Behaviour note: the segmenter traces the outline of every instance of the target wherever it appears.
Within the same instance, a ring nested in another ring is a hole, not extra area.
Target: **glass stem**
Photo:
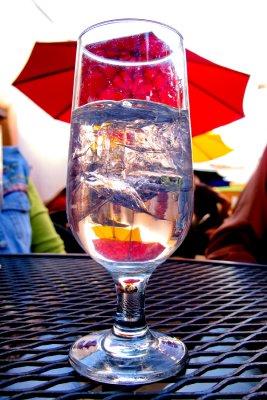
[[[113,333],[117,336],[123,338],[140,338],[145,336],[148,332],[145,316],[145,288],[150,275],[134,277],[125,276],[114,279],[117,295],[117,309],[115,317],[115,321],[113,327]]]

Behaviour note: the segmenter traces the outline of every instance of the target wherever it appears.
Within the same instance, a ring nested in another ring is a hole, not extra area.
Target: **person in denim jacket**
[[[0,253],[30,253],[31,239],[30,206],[29,199],[27,193],[28,189],[29,167],[26,161],[22,156],[16,147],[3,147],[3,200],[2,209],[0,215]]]
[[[32,252],[45,253],[65,253],[63,241],[56,232],[47,210],[32,182],[29,178],[30,169],[28,163],[22,155],[17,147],[12,145],[16,140],[14,114],[10,112],[10,107],[0,101],[0,108],[2,112],[0,115],[0,130],[2,125],[3,141],[3,164],[2,187],[3,196],[0,214],[0,253],[4,254],[17,253],[28,253]]]

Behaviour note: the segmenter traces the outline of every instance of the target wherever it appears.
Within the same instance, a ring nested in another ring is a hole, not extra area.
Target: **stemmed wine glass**
[[[191,222],[193,198],[191,144],[185,55],[182,36],[172,27],[153,21],[134,19],[123,19],[103,22],[88,28],[79,37],[76,61],[67,185],[67,208],[68,218],[73,234],[86,252],[109,272],[114,280],[117,294],[117,308],[113,329],[90,333],[75,342],[70,351],[70,362],[79,373],[100,382],[129,385],[153,382],[175,374],[184,366],[187,356],[186,346],[180,340],[149,329],[146,324],[144,312],[145,288],[150,276],[157,266],[167,259],[182,242]]]

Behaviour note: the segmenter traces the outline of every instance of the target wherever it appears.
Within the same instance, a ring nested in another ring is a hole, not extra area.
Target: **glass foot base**
[[[187,358],[187,350],[184,344],[179,340],[154,331],[149,331],[149,339],[139,340],[123,339],[126,348],[126,352],[120,352],[115,355],[106,349],[106,343],[110,341],[108,337],[113,336],[110,330],[100,331],[83,337],[76,341],[71,348],[69,356],[70,362],[76,371],[82,375],[96,381],[105,383],[123,385],[138,385],[158,381],[177,374],[185,365]]]

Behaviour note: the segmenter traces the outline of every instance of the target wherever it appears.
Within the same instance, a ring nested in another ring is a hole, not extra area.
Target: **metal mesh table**
[[[267,266],[169,260],[154,272],[148,285],[146,315],[150,326],[183,339],[189,350],[190,359],[186,370],[179,375],[154,384],[129,388],[100,384],[79,376],[68,363],[68,350],[74,339],[91,331],[110,327],[115,309],[115,293],[111,279],[104,269],[86,256],[1,256],[0,280],[1,284],[0,357],[0,399],[50,399],[107,399],[197,399],[208,400],[267,399],[267,370],[266,287]]]

